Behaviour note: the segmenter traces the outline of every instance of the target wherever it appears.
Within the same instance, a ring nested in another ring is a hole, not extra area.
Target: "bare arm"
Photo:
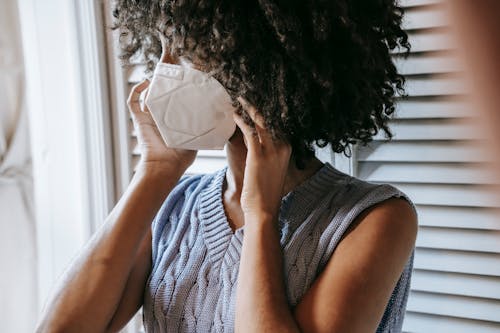
[[[323,270],[294,309],[294,317],[303,332],[346,332],[359,333],[376,331],[394,288],[414,247],[418,228],[417,217],[409,203],[399,198],[391,198],[367,209],[352,222]]]
[[[37,332],[104,332],[117,329],[129,320],[142,303],[141,298],[145,280],[150,269],[151,237],[150,231],[151,223],[162,204],[185,170],[194,160],[197,152],[169,148],[165,146],[147,109],[141,111],[138,99],[140,93],[147,88],[149,82],[145,81],[133,88],[128,102],[137,132],[141,151],[141,161],[138,169],[125,193],[109,215],[104,223],[86,244],[61,277],[45,307],[42,318],[37,327]]]
[[[245,230],[237,286],[235,332],[371,332],[375,331],[392,292],[414,246],[418,227],[417,218],[408,202],[396,198],[387,200],[367,210],[359,216],[336,249],[325,268],[295,309],[290,309],[286,296],[283,267],[283,259],[277,225],[277,219],[285,174],[291,149],[281,142],[273,142],[265,130],[261,119],[253,107],[248,107],[247,111],[254,121],[258,136],[254,135],[252,129],[237,116],[235,120],[245,136],[245,141],[248,148],[241,200],[245,221]]]
[[[277,217],[281,201],[281,196],[292,148],[284,141],[274,142],[269,133],[265,130],[263,118],[258,114],[256,109],[241,98],[241,103],[253,120],[255,125],[256,135],[251,127],[244,122],[241,117],[234,115],[237,124],[244,135],[246,145],[248,150],[247,154],[242,194],[240,199],[245,221],[245,236],[243,242],[236,296],[235,332],[299,332],[299,328],[294,319],[287,303],[284,285],[281,248],[277,226]],[[265,168],[265,173],[261,172]]]
[[[372,207],[360,215],[345,234],[325,268],[295,308],[290,310],[285,290],[281,248],[275,219],[269,219],[264,216],[256,216],[245,221],[245,231],[238,284],[239,309],[240,322],[237,330],[247,332],[375,332],[392,292],[414,246],[417,232],[417,219],[411,207],[405,200],[393,198]]]
[[[142,240],[146,237],[152,221],[157,211],[177,180],[177,176],[173,172],[170,176],[161,170],[148,172],[139,170],[126,192],[100,229],[96,232],[61,278],[51,300],[47,303],[43,319],[38,328],[38,332],[104,332],[108,326],[122,296],[126,282],[132,270],[132,258],[136,257]]]
[[[274,218],[256,217],[245,217],[245,235],[243,243],[237,289],[237,310],[235,328],[235,332],[300,332],[299,327],[292,315],[292,311],[288,305],[284,284],[283,259],[279,238],[279,233],[276,227],[277,223]]]
[[[146,283],[151,271],[152,265],[151,259],[152,255],[152,234],[150,229],[144,239],[140,249],[134,260],[133,267],[124,288],[124,292],[111,321],[108,326],[107,332],[117,332],[120,330],[127,324],[140,308],[143,304],[145,288]]]

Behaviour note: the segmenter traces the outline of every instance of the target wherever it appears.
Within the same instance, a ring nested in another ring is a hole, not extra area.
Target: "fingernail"
[[[241,96],[240,95],[237,99],[242,105],[246,105],[247,103],[247,101]]]

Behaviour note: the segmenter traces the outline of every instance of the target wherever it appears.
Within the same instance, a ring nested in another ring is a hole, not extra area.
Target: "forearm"
[[[177,182],[180,175],[173,172],[154,170],[147,171],[139,169],[125,193],[109,215],[105,222],[87,243],[62,276],[54,290],[50,301],[46,304],[42,322],[39,327],[39,332],[76,331],[90,331],[95,332],[104,331],[111,319],[122,296],[126,282],[131,271],[133,259],[138,252],[141,242],[147,234],[155,215],[165,199]]]
[[[279,237],[279,233],[275,225],[276,221],[245,221],[244,238],[241,257],[237,288],[236,305],[235,332],[299,332],[299,329],[293,317],[287,301],[284,281],[282,252]]]

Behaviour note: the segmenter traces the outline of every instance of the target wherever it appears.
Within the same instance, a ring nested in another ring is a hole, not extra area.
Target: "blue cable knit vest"
[[[240,255],[244,233],[244,226],[233,232],[228,223],[224,210],[222,198],[222,187],[227,167],[210,174],[183,176],[164,202],[152,224],[152,270],[145,287],[143,317],[146,332],[234,332],[235,298]],[[326,264],[349,225],[364,209],[392,197],[401,197],[413,204],[405,194],[391,185],[369,183],[341,172],[326,162],[316,173],[299,185],[282,199],[279,218],[288,301],[292,307],[297,304]],[[392,293],[376,332],[401,332],[410,287],[414,255],[413,251]]]

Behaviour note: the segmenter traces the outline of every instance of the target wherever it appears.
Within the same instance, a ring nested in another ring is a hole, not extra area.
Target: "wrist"
[[[270,224],[274,225],[277,224],[278,218],[277,214],[273,214],[269,212],[261,211],[259,212],[253,212],[245,213],[244,216],[245,224],[249,223],[250,224],[266,225]]]
[[[137,177],[141,178],[159,178],[163,179],[167,178],[179,180],[185,171],[185,169],[181,167],[171,163],[159,162],[147,162],[140,162],[138,165],[135,173]]]
[[[253,235],[259,235],[265,237],[272,235],[278,235],[280,231],[279,232],[279,227],[278,218],[274,218],[267,215],[260,215],[253,214],[245,216],[245,222],[244,226],[245,230],[245,234],[248,236]]]
[[[183,173],[176,169],[158,168],[148,168],[141,166],[137,168],[129,187],[129,188],[137,190],[138,188],[147,189],[148,193],[159,195],[163,199],[175,187]]]
[[[133,176],[132,183],[145,184],[151,190],[160,190],[158,191],[170,190],[177,184],[182,174],[178,169],[162,168],[153,168],[141,166],[137,168]]]

